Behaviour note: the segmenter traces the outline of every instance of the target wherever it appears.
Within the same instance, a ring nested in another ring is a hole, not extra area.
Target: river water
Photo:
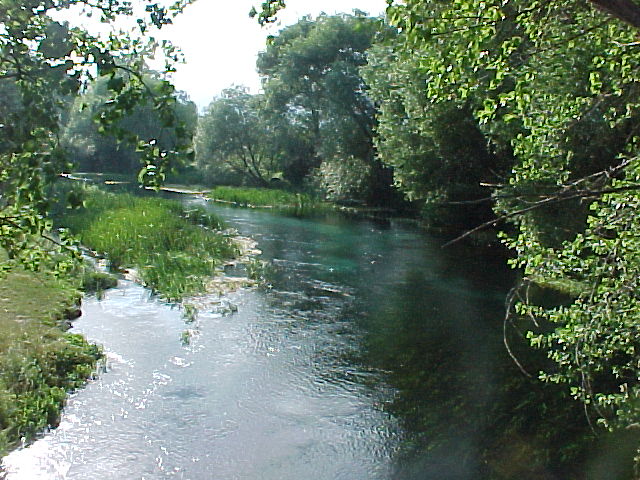
[[[139,286],[123,280],[102,299],[87,298],[73,330],[104,346],[109,361],[105,372],[70,398],[59,427],[28,447],[12,453],[3,460],[9,479],[407,479],[484,478],[487,466],[487,432],[494,428],[495,409],[501,404],[506,358],[502,338],[503,299],[511,281],[503,260],[457,249],[441,249],[442,241],[428,236],[408,222],[356,220],[334,217],[303,219],[268,212],[209,206],[242,234],[254,237],[268,264],[269,287],[238,290],[224,300],[238,309],[201,311],[195,324],[186,324],[179,309],[157,301]],[[189,343],[184,345],[181,339],[186,329],[194,331]]]

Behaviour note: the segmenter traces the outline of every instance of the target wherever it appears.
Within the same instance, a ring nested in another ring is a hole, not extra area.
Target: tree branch
[[[605,12],[614,17],[619,19],[635,28],[640,29],[640,6],[631,0],[590,0],[591,3],[598,9]]]
[[[597,190],[585,189],[572,192],[560,192],[557,194],[536,202],[529,206],[506,214],[501,215],[493,219],[483,223],[448,242],[443,245],[443,248],[451,245],[475,233],[514,217],[519,216],[537,209],[571,200],[586,198],[596,198],[602,195],[627,191],[640,191],[640,184],[632,184],[619,187]]]
[[[73,253],[77,253],[76,249],[68,245],[62,243],[52,237],[49,236],[43,232],[39,232],[39,236],[44,239],[64,249]],[[0,216],[0,224],[5,224],[17,229],[25,233],[29,233],[27,229],[11,219],[12,217]]]

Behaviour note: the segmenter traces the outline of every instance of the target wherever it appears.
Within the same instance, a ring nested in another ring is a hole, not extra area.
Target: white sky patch
[[[316,0],[288,0],[286,9],[278,16],[280,20],[278,24],[263,28],[259,26],[257,19],[251,19],[248,14],[252,6],[259,6],[261,0],[236,0],[232,2],[224,2],[213,0],[199,0],[187,8],[175,21],[173,25],[163,28],[163,37],[168,39],[181,48],[186,58],[186,64],[178,66],[174,79],[177,88],[186,91],[200,109],[206,107],[212,99],[224,89],[234,84],[248,86],[254,94],[260,90],[260,81],[255,69],[257,53],[265,49],[266,36],[276,34],[284,26],[295,23],[300,17],[309,14],[316,16],[322,12],[333,14],[343,12],[350,13],[355,9],[363,10],[372,15],[381,15],[386,7],[386,0],[324,0],[320,3]]]
[[[287,8],[278,15],[278,23],[262,28],[255,18],[249,18],[249,12],[254,5],[257,9],[263,0],[236,0],[232,1],[210,0],[198,0],[175,19],[173,24],[151,33],[158,39],[167,39],[182,50],[187,63],[177,65],[177,71],[172,78],[177,88],[186,92],[202,111],[223,89],[236,85],[244,85],[254,93],[260,92],[260,81],[255,69],[257,54],[264,49],[267,36],[274,35],[285,26],[292,24],[305,15],[316,16],[323,12],[328,14],[351,13],[355,8],[373,15],[382,15],[386,7],[386,0],[287,0]],[[66,10],[55,17],[86,28],[92,31],[108,32],[111,28],[101,24],[95,19],[86,19],[77,11]],[[115,30],[121,28],[128,29],[136,24],[116,24]],[[152,68],[162,68],[164,63],[150,62]]]

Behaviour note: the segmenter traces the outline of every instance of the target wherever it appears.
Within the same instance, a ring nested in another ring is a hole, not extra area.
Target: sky
[[[296,22],[298,18],[308,14],[315,16],[322,12],[329,14],[344,12],[350,13],[355,9],[362,10],[372,15],[382,14],[386,6],[385,0],[287,0],[287,8],[279,15],[280,23],[266,28],[260,27],[256,19],[249,18],[248,14],[252,6],[258,6],[263,0],[198,0],[187,8],[175,21],[173,25],[163,28],[163,37],[169,39],[181,48],[186,57],[187,64],[179,65],[177,73],[173,77],[176,87],[188,93],[191,99],[202,109],[208,105],[212,99],[224,89],[234,84],[247,86],[256,94],[259,90],[260,84],[258,75],[255,71],[255,63],[258,52],[264,49],[267,36],[276,34],[282,27]]]

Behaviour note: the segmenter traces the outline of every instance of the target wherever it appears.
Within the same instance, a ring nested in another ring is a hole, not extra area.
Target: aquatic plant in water
[[[235,187],[218,186],[209,193],[209,198],[234,203],[241,206],[266,207],[295,207],[300,208],[307,207],[316,203],[306,194],[294,193],[278,189]]]
[[[169,301],[179,301],[185,296],[203,292],[206,281],[225,260],[235,256],[238,252],[231,240],[217,231],[222,225],[219,219],[200,208],[186,208],[178,202],[157,197],[139,197],[127,194],[114,194],[89,188],[84,208],[63,216],[59,221],[78,236],[83,244],[109,259],[111,269],[134,268],[142,283]]]

